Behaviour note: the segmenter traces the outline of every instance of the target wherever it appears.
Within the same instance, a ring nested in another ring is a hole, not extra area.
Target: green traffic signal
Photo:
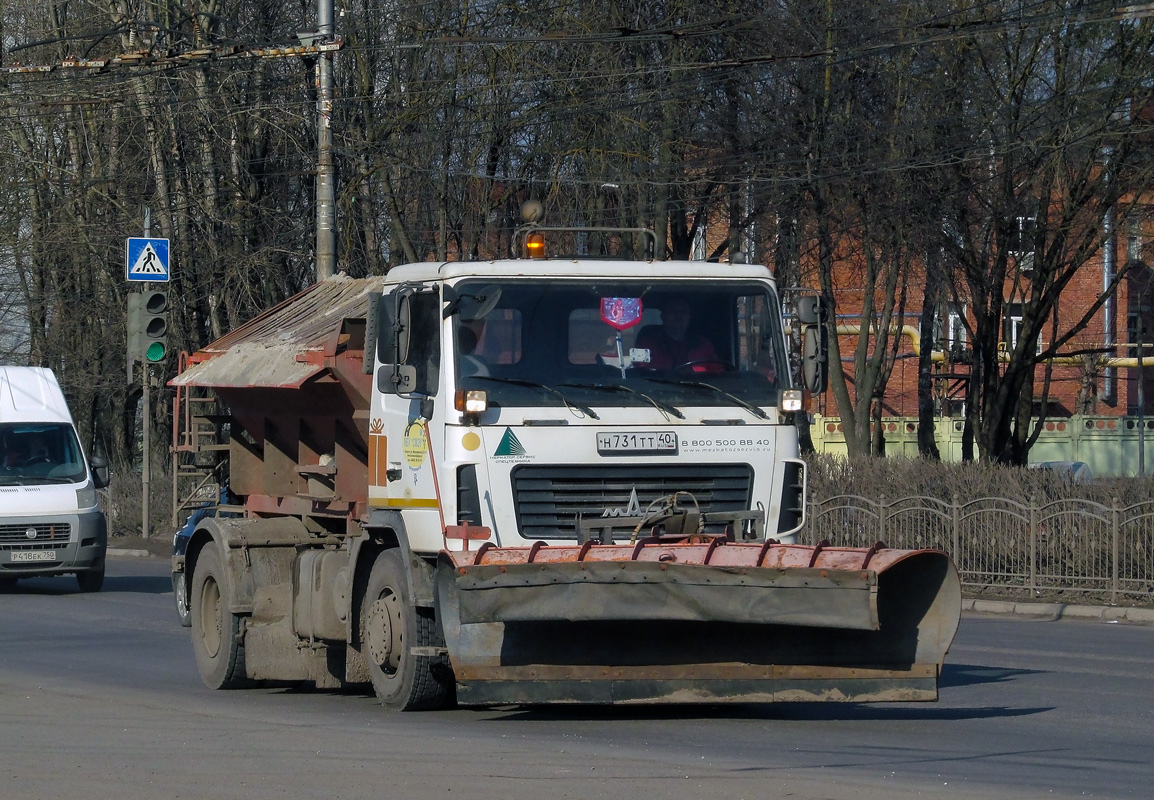
[[[162,362],[168,354],[167,338],[168,326],[167,312],[168,308],[166,292],[158,290],[151,290],[129,296],[127,341],[129,358],[150,363]]]

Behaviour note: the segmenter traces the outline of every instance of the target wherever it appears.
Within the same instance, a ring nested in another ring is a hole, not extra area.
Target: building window
[[[1010,252],[1020,259],[1033,254],[1035,249],[1036,216],[1017,216],[1011,243]]]
[[[691,260],[698,261],[705,261],[707,257],[706,244],[706,226],[703,224],[696,229],[692,245],[692,251]]]
[[[1023,303],[1008,303],[1006,307],[1006,314],[1003,329],[1003,343],[1007,351],[1013,352],[1016,348],[1023,325]],[[1040,336],[1036,343],[1035,354],[1040,354],[1044,348],[1044,344]]]
[[[966,348],[967,334],[965,325],[966,305],[949,303],[945,305],[935,321],[934,330],[934,341],[937,348],[946,351],[954,361],[960,360]]]
[[[1136,217],[1130,219],[1128,228],[1127,249],[1128,262],[1137,262],[1142,261],[1143,255],[1143,228],[1142,219]]]

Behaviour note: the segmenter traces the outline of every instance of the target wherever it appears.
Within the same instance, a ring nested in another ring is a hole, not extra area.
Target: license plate
[[[10,559],[13,562],[52,562],[56,561],[56,551],[52,550],[37,550],[35,551],[20,551],[12,552]]]
[[[597,450],[600,455],[676,455],[678,451],[677,434],[671,431],[652,431],[648,432],[597,432]]]

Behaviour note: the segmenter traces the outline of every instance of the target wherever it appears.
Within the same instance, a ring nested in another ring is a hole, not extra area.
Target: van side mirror
[[[89,463],[92,473],[95,488],[100,489],[107,487],[110,482],[109,464],[106,458],[101,456],[94,456],[89,459]]]

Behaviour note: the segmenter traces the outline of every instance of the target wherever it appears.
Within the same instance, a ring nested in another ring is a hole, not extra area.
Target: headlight
[[[454,407],[461,412],[475,424],[477,417],[487,409],[487,392],[483,390],[457,390],[454,397]]]
[[[97,494],[95,488],[90,483],[84,487],[76,490],[76,501],[78,509],[85,509],[97,506]]]
[[[803,394],[801,390],[792,389],[783,392],[781,398],[781,410],[784,412],[794,412],[802,410],[803,398]]]

